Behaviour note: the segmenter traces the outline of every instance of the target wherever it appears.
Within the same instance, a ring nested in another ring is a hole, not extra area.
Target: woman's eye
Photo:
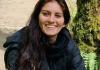
[[[43,12],[44,17],[45,16],[48,16],[50,14],[46,12]]]
[[[59,18],[63,16],[59,15],[56,15],[55,14],[56,18]]]

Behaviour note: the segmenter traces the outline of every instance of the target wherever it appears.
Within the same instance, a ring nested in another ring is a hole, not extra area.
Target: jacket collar
[[[56,42],[54,44],[50,44],[45,38],[42,38],[42,45],[44,48],[46,52],[47,56],[47,57],[52,58],[57,58],[63,56],[63,54],[65,51],[65,46],[66,48],[68,44],[71,37],[69,32],[68,29],[64,28],[63,28],[58,35]]]

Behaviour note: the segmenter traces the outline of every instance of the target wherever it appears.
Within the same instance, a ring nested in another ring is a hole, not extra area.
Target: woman
[[[7,47],[7,49],[5,53],[5,64],[7,69],[10,70],[85,70],[84,63],[79,51],[79,50],[76,46],[75,48],[75,44],[72,39],[69,32],[65,27],[66,23],[67,25],[70,19],[70,16],[68,8],[66,3],[65,0],[39,0],[35,7],[34,11],[31,16],[31,21],[30,19],[29,25],[20,30],[10,37],[9,36],[4,46],[5,47]]]

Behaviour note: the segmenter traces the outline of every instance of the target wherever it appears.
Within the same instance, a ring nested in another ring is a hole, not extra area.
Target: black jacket
[[[80,54],[80,53],[79,49],[75,46],[75,44],[70,35],[70,34],[67,29],[63,29],[59,34],[57,38],[57,41],[53,44],[45,44],[48,43],[44,40],[42,40],[43,45],[47,45],[49,47],[45,48],[45,50],[47,62],[47,66],[49,67],[49,70],[81,70],[85,70],[85,67],[84,62]],[[22,36],[22,32],[24,29],[24,28],[20,30],[15,33],[11,36],[7,38],[6,42],[4,43],[4,47],[8,49],[6,50],[4,58],[6,67],[9,70],[17,70],[18,65],[17,61],[19,57],[20,53],[19,55],[19,51],[21,48]],[[55,47],[50,47],[51,45],[53,46],[57,46]],[[41,69],[44,70],[48,70],[48,69]]]

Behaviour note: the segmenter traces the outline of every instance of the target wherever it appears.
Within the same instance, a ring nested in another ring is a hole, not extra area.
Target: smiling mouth
[[[44,25],[49,28],[54,28],[58,26],[55,25]]]
[[[54,26],[47,26],[47,28],[51,30],[55,30],[56,27]]]
[[[54,28],[56,26],[46,26],[49,28]]]

